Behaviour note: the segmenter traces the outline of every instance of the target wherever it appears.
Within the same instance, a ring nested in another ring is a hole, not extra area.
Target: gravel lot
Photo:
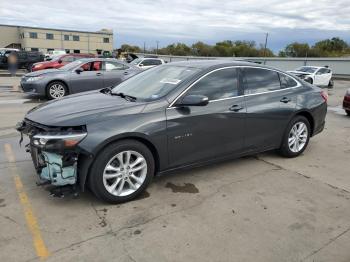
[[[340,107],[345,90],[350,87],[350,81],[335,81],[334,90],[330,90],[329,108],[325,131],[312,139],[303,155],[295,159],[285,159],[272,152],[252,156],[156,178],[142,198],[122,205],[107,205],[97,200],[88,191],[76,199],[68,197],[62,199],[52,198],[44,187],[35,186],[36,177],[30,157],[18,144],[19,136],[14,130],[15,125],[29,109],[41,102],[38,98],[32,99],[17,91],[18,78],[0,77],[0,261],[35,261],[41,258],[53,261],[237,261],[350,261],[350,178],[349,174],[350,150],[350,119]]]

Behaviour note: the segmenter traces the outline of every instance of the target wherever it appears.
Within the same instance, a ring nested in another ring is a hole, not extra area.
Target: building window
[[[69,35],[64,35],[64,39],[65,41],[69,41]]]
[[[72,52],[76,53],[80,53],[80,50],[75,50]]]
[[[39,48],[31,48],[31,51],[39,51]]]
[[[103,38],[103,42],[105,43],[109,43],[109,38]]]
[[[46,33],[46,39],[53,40],[54,39],[54,35],[51,33]]]
[[[73,35],[73,41],[80,41],[80,37],[77,35]]]
[[[65,49],[65,51],[68,55],[70,53],[70,49]]]
[[[29,35],[30,38],[37,39],[38,37],[36,32],[30,32]]]

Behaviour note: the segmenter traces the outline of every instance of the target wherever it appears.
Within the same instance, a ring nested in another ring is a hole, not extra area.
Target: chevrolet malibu
[[[231,158],[277,149],[285,157],[297,157],[308,147],[309,138],[323,131],[327,107],[327,95],[321,89],[279,70],[245,62],[199,61],[188,61],[162,65],[140,73],[114,87],[72,96],[42,104],[28,112],[23,121],[18,125],[17,130],[29,136],[30,142],[27,146],[32,156],[35,167],[42,182],[60,187],[70,185],[84,191],[87,185],[96,196],[107,202],[118,203],[133,199],[144,191],[154,176],[179,169],[193,167]]]
[[[127,64],[118,60],[114,59],[85,58],[70,63],[58,69],[47,69],[29,73],[23,76],[20,83],[22,90],[26,93],[32,95],[46,96],[49,99],[58,99],[70,94],[93,90],[116,85],[141,71],[139,68]]]

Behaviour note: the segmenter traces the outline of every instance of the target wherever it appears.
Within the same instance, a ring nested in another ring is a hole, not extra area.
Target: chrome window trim
[[[175,98],[170,104],[167,108],[167,109],[176,108],[176,106],[173,106],[179,98],[191,88],[198,82],[205,77],[210,74],[217,71],[225,69],[234,68],[254,68],[268,70],[276,72],[282,74],[286,75],[288,77],[292,78],[297,84],[296,86],[275,90],[263,92],[252,94],[246,94],[237,96],[218,99],[214,100],[210,100],[209,103],[231,99],[242,97],[258,95],[276,92],[292,89],[297,88],[302,86],[300,82],[293,76],[291,76],[281,71],[274,69],[267,68],[255,66],[248,66],[242,65],[244,66],[228,66],[220,68],[215,69],[209,72],[202,76],[190,85]]]

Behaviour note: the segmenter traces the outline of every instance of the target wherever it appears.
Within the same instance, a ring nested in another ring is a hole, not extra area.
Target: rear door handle
[[[238,112],[244,108],[240,105],[232,105],[229,109],[229,110],[234,112]]]
[[[291,102],[291,99],[287,98],[288,97],[283,97],[280,101],[280,102],[285,103]]]
[[[125,70],[124,75],[128,75],[130,73],[126,71]]]

